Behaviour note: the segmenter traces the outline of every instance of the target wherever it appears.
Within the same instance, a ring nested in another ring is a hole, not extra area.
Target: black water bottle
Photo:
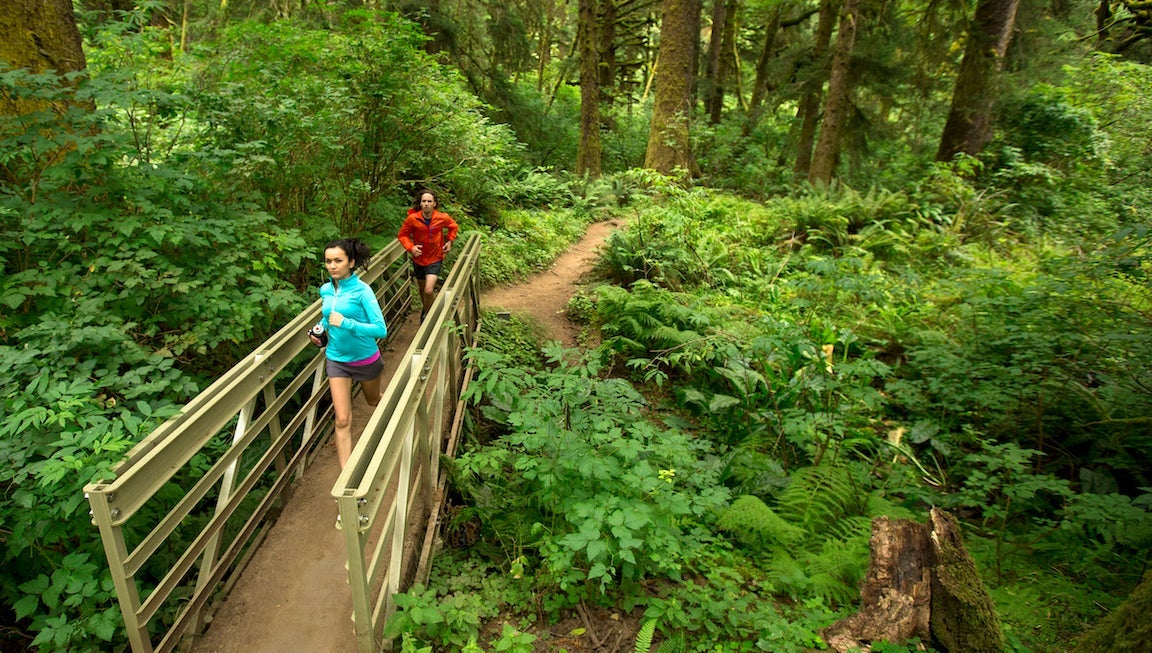
[[[318,346],[322,348],[326,346],[328,342],[328,335],[323,325],[318,323],[310,329],[309,334],[318,339],[320,343]]]

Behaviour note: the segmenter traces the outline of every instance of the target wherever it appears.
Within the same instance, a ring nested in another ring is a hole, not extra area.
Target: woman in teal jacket
[[[329,379],[335,422],[334,436],[340,468],[344,467],[352,450],[351,426],[352,384],[359,380],[366,401],[371,406],[377,405],[380,398],[380,377],[383,367],[377,339],[387,337],[387,327],[372,287],[360,279],[355,270],[370,259],[370,252],[365,244],[353,237],[331,241],[324,249],[325,267],[331,279],[321,287],[322,317],[320,323],[327,335],[326,354],[326,369]],[[314,333],[311,338],[316,346],[325,346]]]

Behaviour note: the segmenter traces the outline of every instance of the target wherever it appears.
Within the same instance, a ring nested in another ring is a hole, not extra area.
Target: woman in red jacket
[[[438,211],[438,200],[434,192],[425,190],[419,196],[416,206],[408,210],[407,216],[399,231],[398,239],[402,245],[412,256],[413,274],[422,303],[421,320],[422,322],[433,302],[436,282],[439,275],[445,254],[450,250],[452,242],[457,238],[458,225],[449,215]]]

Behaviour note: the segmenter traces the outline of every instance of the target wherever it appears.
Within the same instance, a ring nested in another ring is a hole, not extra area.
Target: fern
[[[718,528],[731,533],[745,546],[764,552],[775,546],[792,547],[800,544],[805,538],[806,534],[803,529],[788,523],[756,496],[746,495],[738,498],[720,514],[717,524]]]
[[[828,527],[826,534],[830,539],[845,540],[849,540],[862,539],[866,541],[869,537],[871,532],[871,517],[863,515],[850,515],[839,519]]]
[[[647,619],[642,624],[637,633],[634,653],[649,653],[657,624],[657,619]]]
[[[825,540],[820,552],[806,561],[808,569],[811,574],[811,591],[833,607],[855,603],[859,597],[859,583],[865,576],[869,559],[869,537],[865,535],[846,540],[834,539]]]
[[[860,514],[863,502],[859,489],[847,467],[828,464],[800,469],[794,475],[792,483],[781,493],[776,510],[781,516],[811,533],[821,533],[848,514]]]
[[[661,643],[656,653],[686,653],[687,645],[683,633],[677,633],[677,634]]]

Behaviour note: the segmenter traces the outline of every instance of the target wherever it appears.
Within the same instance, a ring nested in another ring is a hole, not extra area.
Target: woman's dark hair
[[[341,248],[353,263],[352,268],[354,269],[359,266],[367,263],[371,256],[371,252],[365,243],[356,238],[341,238],[329,242],[324,249],[335,248]]]
[[[434,202],[434,208],[439,208],[439,202],[438,195],[433,191],[429,189],[423,189],[415,195],[413,208],[418,210],[421,209],[421,202],[423,194],[428,194],[432,195]]]

